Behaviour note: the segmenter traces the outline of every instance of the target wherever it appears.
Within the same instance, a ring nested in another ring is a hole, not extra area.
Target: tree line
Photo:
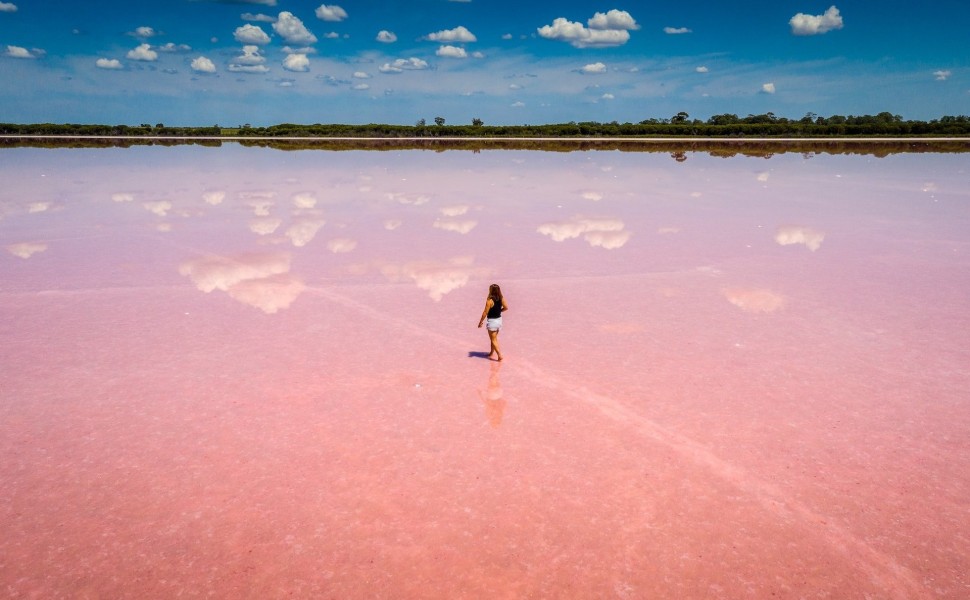
[[[448,125],[443,117],[435,117],[433,125],[420,118],[414,125],[386,124],[281,124],[264,127],[255,127],[248,124],[232,127],[170,127],[163,124],[118,125],[64,124],[18,124],[0,123],[0,135],[166,137],[374,137],[378,138],[501,137],[700,137],[897,137],[920,136],[957,137],[970,135],[970,116],[946,116],[928,121],[911,120],[886,112],[875,115],[848,116],[836,115],[825,117],[810,112],[800,119],[779,118],[771,112],[743,117],[727,113],[712,116],[706,120],[692,119],[688,113],[681,112],[669,118],[643,120],[637,123],[601,122],[590,121],[537,125],[487,125],[477,117],[468,125]]]

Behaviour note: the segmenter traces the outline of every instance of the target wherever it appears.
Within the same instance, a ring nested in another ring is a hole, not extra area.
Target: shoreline
[[[469,137],[463,136],[413,137],[315,136],[98,136],[76,135],[34,135],[0,134],[0,139],[28,139],[135,140],[154,140],[177,141],[181,140],[226,141],[273,141],[400,141],[419,142],[423,141],[472,142],[496,141],[539,142],[595,142],[599,141],[613,143],[627,142],[648,143],[652,142],[661,143],[693,142],[714,143],[763,143],[770,142],[801,143],[848,142],[871,143],[889,142],[893,143],[908,142],[970,142],[970,136],[958,137],[763,137],[696,137],[692,136],[672,137],[530,137],[501,136]]]

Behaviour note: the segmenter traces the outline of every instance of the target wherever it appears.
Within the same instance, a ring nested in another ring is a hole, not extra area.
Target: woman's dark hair
[[[492,283],[489,288],[489,292],[488,296],[497,304],[501,306],[503,299],[502,293],[499,285]]]

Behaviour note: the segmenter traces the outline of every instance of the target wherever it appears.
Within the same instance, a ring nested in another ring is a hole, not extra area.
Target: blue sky
[[[533,124],[575,121],[628,122],[669,117],[683,110],[701,120],[720,113],[755,114],[770,112],[795,119],[805,114],[874,114],[885,110],[913,120],[970,113],[970,4],[964,0],[896,1],[682,0],[678,2],[609,1],[412,0],[408,2],[342,0],[326,3],[291,0],[97,0],[90,2],[46,0],[0,0],[0,121],[197,125],[269,125],[277,123],[411,123],[440,116],[448,123]]]

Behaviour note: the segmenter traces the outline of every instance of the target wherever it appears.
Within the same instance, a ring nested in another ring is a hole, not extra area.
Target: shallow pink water
[[[9,597],[650,598],[966,598],[970,593],[970,190],[966,155],[733,158],[609,152],[288,152],[227,146],[101,150],[1,150],[0,169],[0,590]],[[487,336],[475,327],[490,282],[501,282],[508,301],[502,365],[486,360]]]

